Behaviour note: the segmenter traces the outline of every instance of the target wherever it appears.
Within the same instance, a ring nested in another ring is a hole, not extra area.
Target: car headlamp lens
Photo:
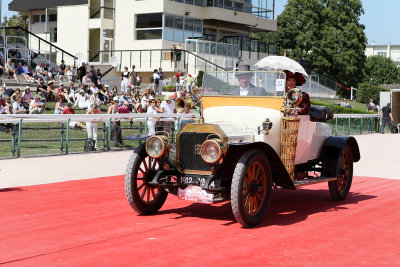
[[[165,144],[163,140],[158,136],[153,136],[149,138],[146,143],[146,149],[147,153],[150,157],[157,158],[161,157],[164,154],[165,150]]]
[[[220,145],[217,141],[213,140],[206,140],[202,145],[200,150],[200,154],[204,161],[211,164],[216,162],[221,158],[222,154],[222,150]]]

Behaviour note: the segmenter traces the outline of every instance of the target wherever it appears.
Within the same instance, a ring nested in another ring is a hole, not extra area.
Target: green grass
[[[353,106],[354,109],[358,109],[367,111],[367,109],[366,104],[357,102],[355,101],[347,100],[348,103]],[[339,104],[339,100],[335,99],[316,99],[316,101],[324,103],[331,105],[335,105]]]

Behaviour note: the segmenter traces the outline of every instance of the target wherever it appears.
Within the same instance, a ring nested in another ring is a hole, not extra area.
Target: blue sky
[[[387,44],[390,42],[393,44],[400,44],[400,20],[399,16],[400,8],[400,0],[362,0],[364,11],[364,15],[361,16],[360,21],[366,28],[365,30],[369,45],[373,40],[377,44]],[[276,8],[276,15],[279,15],[283,11],[284,7],[288,1],[286,0],[275,0]]]
[[[365,13],[360,20],[366,27],[366,33],[369,45],[373,40],[377,44],[387,44],[389,41],[393,44],[400,44],[400,21],[399,17],[400,7],[400,0],[362,0]],[[9,16],[15,13],[8,11],[8,5],[12,0],[2,0],[2,14]],[[279,15],[283,10],[287,0],[275,0],[276,6],[276,15]]]

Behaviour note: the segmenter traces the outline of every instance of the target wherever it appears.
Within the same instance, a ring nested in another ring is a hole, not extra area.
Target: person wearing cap
[[[79,122],[74,121],[70,120],[69,126],[72,128],[80,128],[82,130],[86,130],[86,126]],[[72,103],[70,102],[69,101],[66,105],[65,109],[62,112],[62,114],[75,114],[75,112],[73,108],[72,107]]]
[[[26,86],[23,94],[22,95],[22,101],[25,108],[25,109],[29,109],[30,102],[33,100],[33,96],[29,86]]]
[[[31,101],[29,108],[29,114],[40,114],[44,113],[45,109],[45,103],[41,101],[41,99],[40,95],[36,95],[33,101]]]
[[[75,105],[73,106],[77,106],[82,109],[88,109],[90,106],[90,100],[89,100],[87,95],[84,90],[80,90],[79,93],[76,98]]]
[[[54,81],[51,80],[47,82],[47,94],[46,99],[48,99],[48,101],[55,102],[57,94],[58,94],[58,90],[54,88]]]
[[[98,124],[99,120],[93,120],[89,122],[87,122],[86,126],[87,128],[88,138],[93,139],[95,142],[95,150],[97,150],[98,146],[97,136],[98,134]],[[87,112],[87,114],[101,114],[101,110],[100,110],[98,105],[94,103],[93,103]]]
[[[234,95],[247,96],[266,96],[267,94],[264,88],[257,87],[252,84],[251,81],[253,74],[250,69],[250,65],[239,65],[237,68],[238,71],[235,75],[239,83],[239,88],[233,91]]]

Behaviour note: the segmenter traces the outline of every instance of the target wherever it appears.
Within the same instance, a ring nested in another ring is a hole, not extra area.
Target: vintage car
[[[311,115],[297,115],[296,113],[301,94],[297,88],[285,93],[285,74],[281,72],[211,72],[205,73],[200,107],[201,115],[198,121],[187,124],[176,133],[175,142],[170,142],[169,134],[161,131],[148,138],[147,142],[134,150],[127,167],[125,179],[125,189],[128,201],[134,210],[142,214],[154,214],[163,206],[169,192],[181,199],[206,203],[213,203],[230,200],[234,217],[241,225],[250,226],[258,224],[262,219],[269,205],[273,189],[283,189],[294,190],[299,187],[315,183],[328,182],[329,191],[333,200],[342,200],[346,198],[352,182],[353,170],[353,163],[360,159],[358,144],[354,138],[349,136],[333,136],[329,126],[323,122],[327,117],[325,108],[311,108]],[[187,103],[181,100],[176,105],[183,109]]]

